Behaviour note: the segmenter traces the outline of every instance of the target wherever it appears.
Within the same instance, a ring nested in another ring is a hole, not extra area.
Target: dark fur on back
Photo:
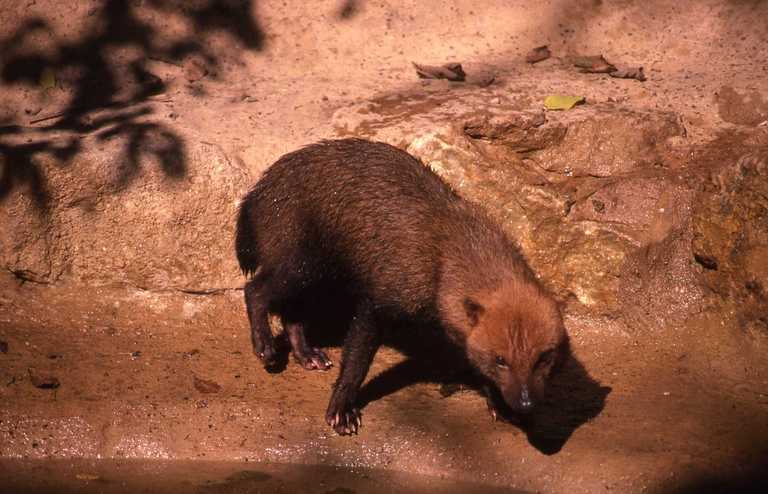
[[[448,217],[466,206],[450,188],[416,159],[389,145],[354,139],[325,141],[286,155],[275,163],[248,194],[241,205],[237,231],[237,253],[242,271],[252,274],[259,268],[289,279],[302,278],[302,286],[331,279],[353,284],[358,293],[364,292],[380,305],[414,314],[433,306],[439,270],[440,247],[451,233],[444,228]]]
[[[381,338],[381,332],[400,323],[436,322],[456,344],[460,345],[475,368],[496,385],[507,402],[526,404],[528,388],[540,387],[531,373],[548,374],[550,366],[541,356],[556,350],[565,337],[557,306],[536,280],[513,241],[477,206],[464,200],[417,159],[390,145],[355,139],[320,142],[288,154],[272,165],[241,203],[237,224],[236,250],[241,269],[251,278],[245,289],[256,349],[262,348],[266,334],[262,328],[265,310],[281,314],[290,324],[296,341],[302,344],[301,322],[291,323],[291,312],[312,297],[313,289],[349,298],[356,311],[344,350],[341,375],[329,407],[329,422],[343,434],[348,424],[337,428],[336,418],[348,412]],[[359,419],[359,414],[349,413],[349,420]]]

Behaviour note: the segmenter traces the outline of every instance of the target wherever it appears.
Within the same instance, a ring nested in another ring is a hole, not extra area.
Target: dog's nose
[[[512,409],[517,413],[523,414],[527,414],[531,412],[534,407],[534,403],[531,397],[527,386],[523,386],[521,390],[518,398],[512,405]]]

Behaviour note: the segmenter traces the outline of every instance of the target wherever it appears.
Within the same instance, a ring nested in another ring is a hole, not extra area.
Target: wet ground
[[[281,374],[267,374],[251,352],[238,291],[207,297],[104,289],[69,292],[4,278],[5,307],[25,323],[3,326],[0,338],[8,344],[0,372],[0,453],[4,471],[50,469],[54,479],[67,479],[65,485],[81,485],[77,473],[118,480],[126,477],[120,463],[104,462],[76,473],[78,463],[57,462],[45,467],[44,459],[90,458],[138,460],[140,467],[180,473],[194,464],[169,460],[190,459],[223,462],[220,472],[199,480],[222,480],[251,464],[293,463],[400,472],[429,477],[541,492],[594,492],[600,490],[664,492],[679,491],[701,482],[738,483],[763,477],[768,434],[765,354],[750,345],[710,341],[697,335],[722,323],[712,319],[693,320],[687,332],[634,335],[619,323],[572,316],[566,322],[573,341],[574,357],[554,382],[552,394],[532,425],[526,428],[491,421],[481,397],[473,389],[455,389],[390,349],[379,352],[363,392],[363,429],[358,437],[337,437],[324,422],[323,415],[336,370],[309,373],[291,362]],[[40,389],[51,378],[59,380],[57,388]],[[61,308],[54,313],[44,311],[45,303]],[[338,363],[339,350],[330,348],[330,356]],[[1,482],[24,483],[12,475]]]
[[[167,494],[184,492],[199,494],[235,494],[316,492],[322,494],[387,493],[391,492],[412,493],[433,492],[443,494],[454,494],[470,492],[482,494],[523,493],[515,490],[474,483],[375,469],[293,464],[253,464],[234,462],[151,460],[56,460],[40,461],[19,460],[0,462],[0,474],[12,480],[0,483],[0,487],[16,494],[93,493],[128,494]]]

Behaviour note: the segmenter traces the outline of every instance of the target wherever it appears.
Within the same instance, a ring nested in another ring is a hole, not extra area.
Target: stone
[[[695,261],[700,265],[698,277],[710,293],[710,302],[717,308],[735,312],[745,326],[765,327],[768,319],[768,154],[763,147],[746,154],[732,164],[726,163],[712,173],[696,198],[693,210],[692,233],[692,248]]]

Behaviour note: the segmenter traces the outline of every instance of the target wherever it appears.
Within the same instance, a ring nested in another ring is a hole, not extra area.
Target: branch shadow
[[[0,141],[0,157],[3,161],[3,166],[0,170],[0,201],[4,200],[14,188],[24,185],[28,187],[33,203],[37,206],[38,211],[45,211],[50,196],[45,177],[35,162],[35,156],[41,154],[47,154],[61,161],[67,161],[81,149],[80,142],[76,139],[72,139],[66,142],[38,142],[16,145],[8,145]],[[0,135],[4,134],[0,128]]]
[[[122,158],[114,161],[124,167],[118,172],[117,185],[123,188],[136,178],[143,156],[148,155],[155,158],[167,178],[176,179],[185,176],[187,167],[187,150],[183,139],[169,125],[152,119],[151,98],[168,90],[168,83],[151,72],[149,62],[155,60],[178,65],[190,56],[199,57],[211,70],[214,79],[221,60],[206,43],[208,34],[223,33],[245,50],[263,50],[266,36],[254,15],[254,2],[250,0],[202,0],[191,2],[172,0],[149,0],[143,3],[126,0],[103,0],[87,12],[87,29],[77,38],[59,37],[50,23],[41,17],[26,18],[13,33],[0,41],[0,84],[21,86],[59,110],[55,113],[25,122],[0,122],[0,201],[6,199],[15,189],[26,186],[37,209],[44,212],[50,207],[51,193],[40,158],[52,157],[62,166],[68,165],[84,148],[77,140],[95,131],[100,141],[119,138],[125,141]],[[170,19],[191,26],[190,34],[176,35],[161,29],[146,18],[148,8],[156,18]],[[132,59],[124,61],[114,53],[125,48],[133,52]]]

